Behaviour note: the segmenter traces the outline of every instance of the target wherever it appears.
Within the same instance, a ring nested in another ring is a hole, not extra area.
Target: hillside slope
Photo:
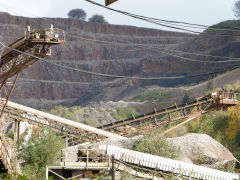
[[[152,50],[137,48],[131,43],[140,43],[146,45],[151,45],[179,50],[206,53],[223,55],[223,50],[225,55],[234,56],[238,55],[233,48],[225,49],[230,46],[233,47],[238,47],[238,38],[231,38],[227,40],[222,37],[214,37],[214,41],[202,35],[194,36],[189,34],[128,26],[106,25],[86,22],[70,19],[57,18],[53,19],[33,18],[29,18],[12,16],[6,13],[0,13],[0,40],[5,43],[8,44],[24,35],[24,29],[28,24],[33,28],[43,28],[50,27],[50,23],[57,27],[66,30],[66,35],[67,44],[53,48],[53,54],[50,59],[61,64],[72,67],[102,73],[133,76],[142,76],[146,77],[155,76],[171,76],[201,73],[229,68],[235,65],[226,66],[225,64],[215,65],[210,66],[205,63],[181,61],[177,59]],[[82,73],[70,71],[39,62],[38,62],[23,72],[17,84],[13,97],[13,101],[39,108],[48,108],[56,104],[73,105],[85,105],[92,101],[111,100],[117,101],[132,93],[134,93],[143,87],[155,85],[164,87],[186,85],[199,82],[207,79],[210,77],[203,77],[180,80],[142,81],[122,79],[115,79],[90,75]],[[110,41],[119,42],[113,44],[83,40],[82,38],[94,39],[104,41]]]

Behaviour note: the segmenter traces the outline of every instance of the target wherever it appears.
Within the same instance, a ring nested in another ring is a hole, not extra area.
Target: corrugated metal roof
[[[162,157],[144,153],[131,150],[118,147],[109,145],[100,145],[99,148],[101,150],[106,150],[107,154],[110,155],[114,155],[114,157],[118,160],[119,160],[132,164],[139,165],[143,167],[155,169],[161,171],[179,174],[185,176],[193,178],[197,178],[209,180],[238,180],[239,176],[236,174],[225,172],[218,170],[205,167],[183,162]]]

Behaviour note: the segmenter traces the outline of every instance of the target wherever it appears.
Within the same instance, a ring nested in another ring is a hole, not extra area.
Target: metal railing
[[[47,42],[60,42],[64,43],[65,41],[65,31],[61,29],[55,28],[51,27],[53,28],[39,29],[35,29],[28,31],[27,30],[26,37],[27,39],[36,40],[43,40]]]

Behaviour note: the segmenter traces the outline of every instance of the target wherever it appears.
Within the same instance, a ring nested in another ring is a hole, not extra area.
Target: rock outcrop
[[[53,47],[52,56],[47,59],[66,66],[89,71],[109,74],[150,77],[155,76],[173,76],[202,73],[217,70],[227,69],[236,65],[236,62],[229,65],[211,65],[204,63],[184,61],[161,52],[163,50],[152,47],[167,48],[184,51],[199,52],[210,54],[235,56],[239,52],[235,50],[238,45],[238,38],[228,38],[213,36],[210,37],[203,34],[198,37],[190,34],[129,26],[110,25],[86,22],[72,19],[56,18],[30,18],[15,16],[5,13],[0,13],[0,41],[8,44],[23,36],[25,27],[29,25],[33,28],[43,28],[50,27],[51,24],[66,31],[67,44],[57,47]],[[164,87],[190,84],[198,82],[209,78],[209,76],[177,80],[155,80],[143,81],[127,79],[117,79],[93,75],[64,69],[41,62],[37,62],[30,68],[22,72],[13,96],[13,100],[23,104],[41,108],[48,108],[56,104],[75,105],[85,105],[89,102],[114,100],[118,101],[124,98],[124,95],[129,94],[134,90],[146,86],[159,85]],[[148,47],[143,48],[138,47],[133,43],[138,43]],[[188,57],[199,58],[199,57],[187,55]]]
[[[228,165],[226,164],[232,163],[234,164],[238,163],[236,159],[229,150],[215,140],[209,136],[205,134],[200,134],[190,133],[192,134],[187,134],[183,136],[174,138],[169,138],[168,137],[167,142],[173,144],[180,149],[180,155],[179,160],[192,163],[210,167],[215,168],[219,168],[222,166],[224,167]]]

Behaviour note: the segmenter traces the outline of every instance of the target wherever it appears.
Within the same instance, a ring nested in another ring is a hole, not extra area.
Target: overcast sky
[[[212,25],[225,20],[230,20],[234,19],[233,11],[232,11],[235,0],[120,0],[110,6],[110,7],[140,15],[157,18],[180,21],[184,21],[194,23],[208,25]],[[0,6],[2,2],[10,7],[33,14],[40,17],[62,17],[66,18],[69,10],[76,8],[82,8],[87,12],[88,18],[94,14],[99,14],[104,15],[107,21],[112,24],[122,24],[153,28],[164,29],[164,28],[155,25],[118,14],[94,5],[90,4],[84,0],[43,0],[39,1],[29,0],[0,0]],[[14,15],[14,13],[0,7],[0,11],[6,11]],[[104,3],[104,0],[94,0],[100,3]],[[25,16],[31,16],[26,14],[25,14],[21,13]]]

